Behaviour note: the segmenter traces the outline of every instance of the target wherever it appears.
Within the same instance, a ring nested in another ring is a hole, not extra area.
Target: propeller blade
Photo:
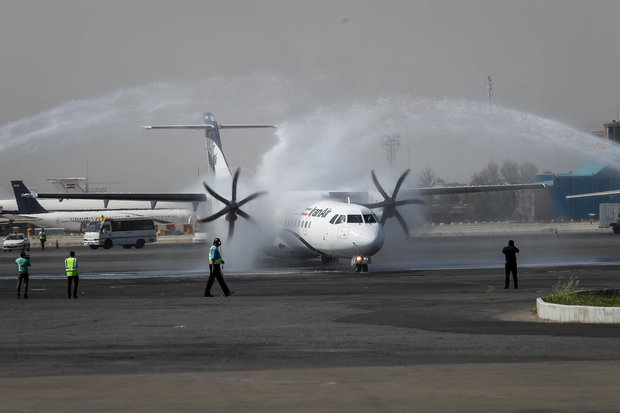
[[[374,170],[371,170],[371,175],[374,183],[378,191],[380,192],[384,199],[383,201],[365,205],[368,208],[374,209],[375,208],[384,208],[381,217],[381,224],[384,225],[388,218],[396,217],[406,234],[407,238],[409,237],[409,229],[404,219],[397,209],[398,206],[413,204],[424,204],[424,201],[417,199],[402,200],[396,201],[396,198],[401,187],[405,179],[411,170],[407,169],[399,178],[394,188],[392,196],[388,196],[379,183]]]
[[[237,187],[237,183],[240,172],[240,168],[237,168],[234,175],[232,185],[232,203],[235,203],[236,199]]]
[[[257,198],[266,194],[268,193],[265,191],[260,191],[262,192],[257,192],[245,198],[237,204],[240,207],[249,202]]]
[[[242,217],[246,219],[246,220],[253,221],[251,217],[246,213],[243,211],[239,209],[238,211],[237,209],[237,214]]]
[[[378,191],[380,192],[384,199],[388,199],[389,197],[380,184],[376,176],[374,169],[370,171],[372,172],[371,173],[372,179]]]
[[[407,239],[409,238],[409,229],[404,219],[401,215],[397,210],[394,210],[394,214],[404,231]]]
[[[234,226],[235,220],[230,220],[229,223],[228,239],[229,241],[232,237],[234,232]]]
[[[268,192],[257,192],[248,196],[239,202],[237,204],[237,189],[240,172],[240,168],[237,168],[234,174],[232,184],[232,195],[230,200],[225,198],[217,193],[204,182],[203,185],[209,194],[225,205],[225,207],[216,213],[208,217],[199,219],[196,222],[210,222],[225,215],[228,222],[228,239],[233,238],[235,222],[239,216],[251,222],[258,227],[258,226],[250,216],[240,209],[241,206],[267,193]]]
[[[381,217],[381,223],[383,226],[389,217],[390,217],[388,213],[386,213],[386,210],[384,210]]]
[[[212,189],[205,183],[207,182],[203,182],[203,184],[206,190],[215,198],[226,205],[230,205],[230,202],[225,198],[220,195]]]
[[[202,223],[206,222],[210,222],[224,215],[230,211],[230,207],[226,207],[224,208],[218,212],[208,217],[199,219],[197,221]]]
[[[415,204],[419,204],[423,205],[426,203],[422,200],[416,199],[412,199],[408,200],[403,200],[397,201],[393,204],[396,206],[406,205]]]
[[[365,204],[362,206],[368,207],[366,208],[372,209],[379,208],[387,206],[386,205],[385,201],[381,201],[373,204]]]
[[[407,169],[399,178],[395,187],[392,197],[392,199],[396,200],[395,199],[402,184],[407,175],[411,172],[411,169]]]

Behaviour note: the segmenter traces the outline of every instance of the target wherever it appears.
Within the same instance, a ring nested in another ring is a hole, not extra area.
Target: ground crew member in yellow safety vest
[[[41,250],[44,251],[45,247],[45,243],[47,239],[45,230],[43,229],[45,228],[41,228],[39,235],[39,237],[41,245]]]
[[[221,242],[219,238],[215,238],[214,242],[209,251],[209,257],[210,275],[206,287],[204,294],[205,297],[213,297],[210,291],[215,278],[217,279],[219,284],[223,291],[226,297],[227,297],[233,294],[229,289],[224,280],[221,271],[221,267],[224,263],[219,248],[221,246]]]
[[[65,268],[67,276],[68,282],[68,287],[67,291],[69,300],[71,297],[71,286],[74,282],[73,294],[73,298],[78,299],[77,292],[79,280],[78,269],[78,261],[75,257],[75,252],[70,250],[70,257],[65,259]]]

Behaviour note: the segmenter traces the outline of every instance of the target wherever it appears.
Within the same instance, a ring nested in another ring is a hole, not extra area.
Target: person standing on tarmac
[[[205,297],[214,297],[211,293],[211,288],[215,278],[217,280],[225,295],[227,297],[233,294],[229,289],[224,280],[221,271],[221,267],[224,263],[219,248],[221,246],[221,242],[219,238],[215,238],[214,242],[209,251],[210,275],[206,287],[204,294]]]
[[[509,240],[508,245],[504,247],[502,251],[505,256],[505,285],[504,289],[508,289],[510,284],[510,273],[512,272],[514,284],[514,288],[518,290],[517,264],[516,254],[519,253],[519,249],[514,245],[514,240]]]
[[[41,228],[39,235],[39,239],[41,244],[41,249],[43,252],[45,248],[45,244],[47,239],[46,234],[44,228]]]
[[[30,258],[23,250],[20,255],[15,261],[18,266],[19,276],[18,274],[17,296],[18,300],[20,297],[20,293],[22,281],[24,282],[24,299],[28,299],[28,290],[29,274],[28,270],[31,265]]]
[[[78,299],[77,292],[79,280],[78,267],[78,261],[75,257],[75,252],[70,250],[70,257],[65,259],[65,268],[68,280],[68,284],[67,291],[69,300],[71,297],[71,287],[72,283],[74,284],[73,293],[73,298]]]

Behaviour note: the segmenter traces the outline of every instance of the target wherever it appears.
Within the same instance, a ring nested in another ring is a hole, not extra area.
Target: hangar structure
[[[613,196],[603,196],[586,198],[566,199],[567,195],[607,191],[620,188],[620,169],[594,162],[588,162],[575,171],[567,174],[539,174],[536,180],[544,182],[553,188],[553,219],[580,220],[586,220],[591,218],[598,219],[599,211],[599,204],[606,203],[620,202],[620,198],[615,200]]]

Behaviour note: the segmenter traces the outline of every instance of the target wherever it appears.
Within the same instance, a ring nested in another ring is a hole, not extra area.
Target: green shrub
[[[620,297],[616,294],[606,294],[606,291],[596,292],[578,292],[579,281],[576,276],[571,276],[566,280],[562,275],[552,288],[552,292],[549,296],[542,298],[545,302],[557,304],[568,305],[598,306],[603,307],[613,307],[620,306]]]

